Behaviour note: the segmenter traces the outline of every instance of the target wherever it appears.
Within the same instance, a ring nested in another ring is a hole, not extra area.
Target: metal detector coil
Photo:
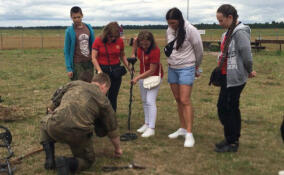
[[[9,175],[13,175],[13,170],[14,172],[15,168],[12,168],[10,163],[9,160],[14,154],[12,150],[11,149],[10,145],[12,141],[12,135],[10,131],[5,127],[0,125],[0,147],[6,147],[8,152],[8,155],[3,159],[1,157],[0,164],[0,175],[3,172],[8,174]],[[1,160],[5,160],[4,161],[2,164],[1,161]]]
[[[137,135],[134,133],[132,133],[128,132],[130,133],[126,133],[120,136],[120,140],[123,141],[128,141],[137,139]]]
[[[0,125],[0,140],[4,141],[2,142],[0,142],[0,147],[7,147],[7,143],[8,144],[10,145],[12,141],[12,136],[10,131],[5,127]]]

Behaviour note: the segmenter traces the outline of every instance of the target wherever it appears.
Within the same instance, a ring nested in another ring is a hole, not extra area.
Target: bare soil
[[[20,114],[22,113],[20,108],[19,108],[12,106],[13,107],[5,106],[0,104],[0,121],[4,121],[6,122],[18,120],[23,118],[24,117]]]

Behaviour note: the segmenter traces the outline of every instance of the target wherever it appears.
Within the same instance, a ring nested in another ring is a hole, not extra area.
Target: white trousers
[[[143,87],[143,79],[141,79],[139,80],[140,92],[142,101],[144,110],[145,124],[149,126],[147,127],[154,129],[155,127],[156,119],[157,115],[157,111],[156,100],[160,86],[160,85],[150,90]]]

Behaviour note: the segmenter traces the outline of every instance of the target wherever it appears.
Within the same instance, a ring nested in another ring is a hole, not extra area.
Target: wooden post
[[[3,40],[2,31],[0,37],[1,35],[1,50],[4,50],[3,44]]]
[[[43,32],[41,28],[40,32],[41,30],[41,47],[43,50]]]
[[[58,38],[58,48],[60,48],[60,34],[57,34]]]
[[[24,33],[24,29],[22,29],[22,38],[21,36],[22,40],[22,49],[24,49],[24,35],[23,37]]]

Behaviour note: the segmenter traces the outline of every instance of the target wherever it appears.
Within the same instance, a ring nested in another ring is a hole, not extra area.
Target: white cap
[[[278,172],[278,175],[284,175],[284,170],[282,170]]]

